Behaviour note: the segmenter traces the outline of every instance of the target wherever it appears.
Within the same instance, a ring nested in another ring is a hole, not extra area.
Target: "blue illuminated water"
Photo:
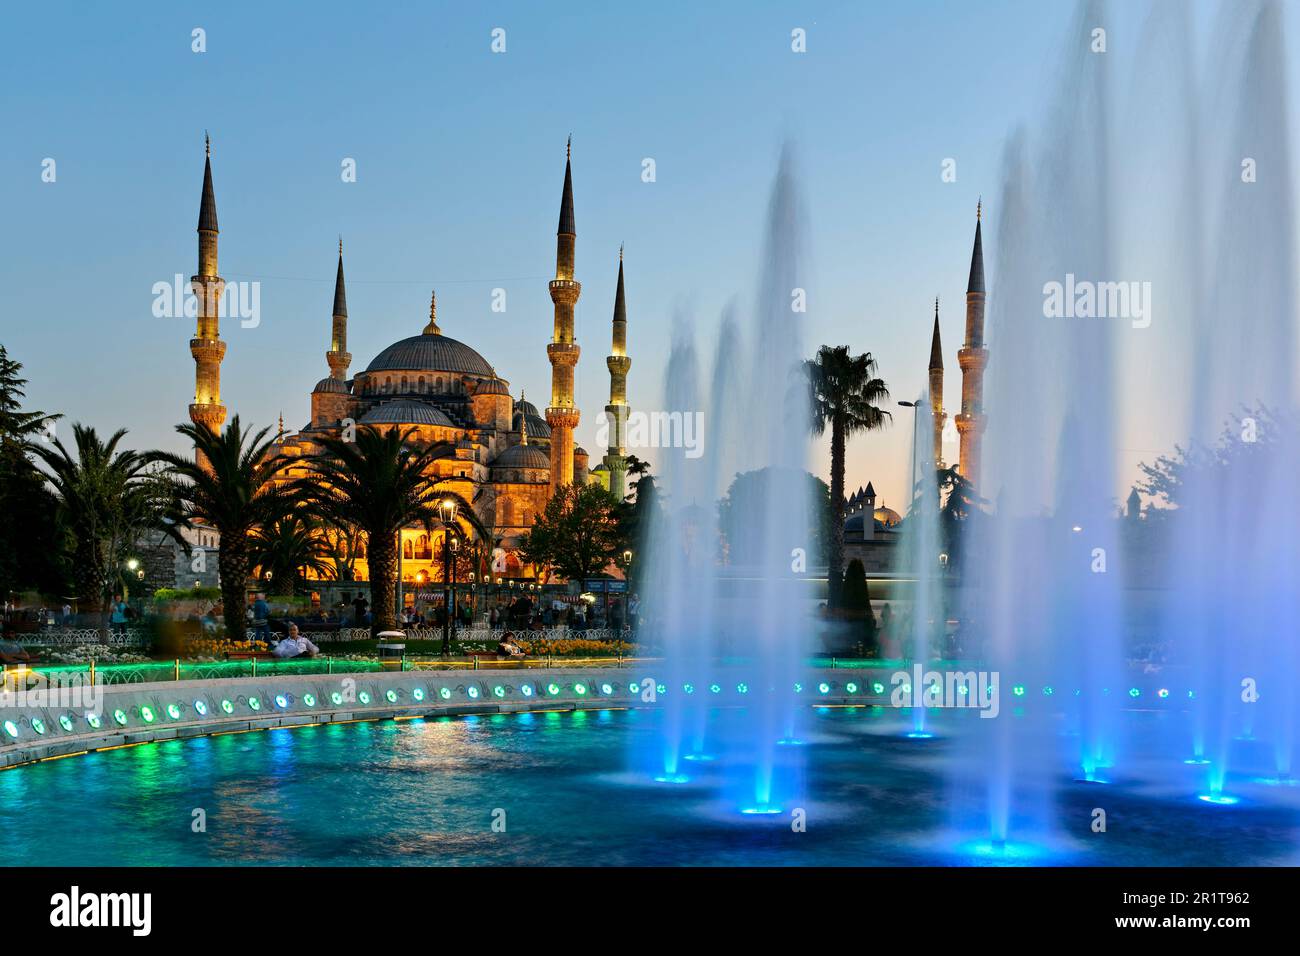
[[[1163,754],[1167,716],[1130,714],[1134,759],[1152,761],[1152,774],[1106,786],[1057,780],[1058,829],[1049,836],[995,846],[988,841],[982,787],[973,787],[969,818],[957,814],[943,768],[966,743],[953,716],[933,711],[934,740],[908,740],[911,714],[893,710],[808,708],[794,799],[772,812],[746,813],[724,797],[726,776],[749,765],[743,755],[684,764],[685,784],[662,784],[627,770],[626,754],[659,737],[659,712],[580,712],[338,725],[167,742],[34,765],[0,773],[0,863],[7,865],[234,865],[238,864],[351,865],[1034,865],[1228,865],[1293,863],[1300,832],[1300,788],[1229,779],[1236,805],[1215,805],[1196,799],[1203,773]],[[711,715],[719,729],[747,726],[738,710]],[[1093,834],[1089,826],[1098,805],[1108,812],[1107,833]],[[191,829],[198,809],[206,814],[206,833]],[[796,809],[805,813],[806,832],[791,827]],[[505,833],[492,830],[497,810],[504,811]]]

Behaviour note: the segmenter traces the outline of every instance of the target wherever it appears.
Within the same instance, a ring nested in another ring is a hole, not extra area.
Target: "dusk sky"
[[[308,421],[310,388],[325,375],[337,238],[343,235],[354,374],[387,344],[422,330],[434,287],[443,333],[473,346],[540,408],[549,396],[550,296],[566,137],[572,133],[577,236],[580,443],[599,458],[594,428],[610,387],[605,366],[619,245],[626,242],[631,406],[658,409],[673,312],[689,314],[707,356],[723,305],[735,295],[743,307],[755,292],[765,210],[782,140],[794,143],[809,229],[807,345],[842,344],[873,353],[896,399],[914,399],[924,386],[934,296],[940,296],[949,408],[956,411],[965,291],[977,197],[983,194],[989,289],[995,292],[1001,155],[1008,131],[1042,111],[1075,4],[1011,0],[991,3],[820,3],[814,14],[779,3],[650,4],[226,4],[219,7],[164,3],[55,9],[29,4],[9,8],[0,64],[6,98],[0,165],[0,339],[29,377],[28,404],[108,431],[127,426],[133,447],[181,447],[173,431],[193,397],[192,320],[154,318],[152,285],[195,273],[204,130],[209,130],[220,228],[220,273],[229,281],[261,282],[261,325],[251,329],[223,319],[222,400],[246,421],[297,428]],[[888,504],[903,502],[911,418],[897,407],[893,427],[849,444],[847,485],[874,483]],[[1139,5],[1115,2],[1107,19],[1117,56],[1131,56]],[[1169,450],[1146,433],[1149,444],[1125,448],[1126,462]],[[791,52],[791,29],[807,30],[807,53]],[[191,30],[206,30],[207,53],[191,52]],[[507,312],[491,312],[492,289],[506,289]],[[1198,43],[1205,44],[1210,10],[1198,8]],[[506,30],[506,53],[493,54],[491,30]],[[343,159],[356,159],[357,182],[341,181]],[[941,181],[941,162],[956,159],[957,182]],[[57,181],[42,182],[44,159],[56,160]],[[643,159],[655,160],[656,182],[642,182]],[[820,447],[812,467],[825,477],[829,458]]]

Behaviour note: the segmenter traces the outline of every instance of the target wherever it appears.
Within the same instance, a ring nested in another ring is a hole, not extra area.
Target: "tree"
[[[194,443],[194,458],[161,451],[150,452],[146,457],[166,466],[172,513],[177,527],[190,528],[199,523],[215,529],[220,536],[219,570],[226,635],[231,640],[245,639],[245,604],[247,584],[252,565],[252,534],[284,512],[285,502],[273,479],[282,461],[269,453],[274,439],[268,438],[269,426],[254,433],[244,430],[237,414],[222,433],[214,433],[205,427],[190,423],[176,425],[176,431]]]
[[[472,509],[459,495],[437,488],[439,479],[431,467],[437,460],[455,455],[454,445],[436,442],[419,448],[410,438],[418,429],[381,431],[369,426],[357,430],[354,441],[325,437],[318,439],[325,453],[304,461],[312,473],[294,483],[295,491],[323,522],[335,528],[355,527],[365,534],[373,615],[372,636],[396,628],[396,589],[397,535],[402,528],[420,524],[429,532],[443,520],[438,507],[444,501],[455,501],[458,523],[463,520],[484,540],[491,540]]]
[[[21,364],[9,358],[4,346],[0,344],[0,517],[0,594],[7,597],[9,593],[30,588],[62,595],[66,590],[66,577],[56,518],[56,503],[47,486],[43,475],[32,461],[37,438],[59,416],[37,411],[22,411],[26,380],[20,377]]]
[[[881,429],[892,416],[878,406],[890,397],[885,381],[876,377],[877,364],[869,352],[854,357],[847,346],[822,346],[814,360],[805,361],[804,368],[809,390],[813,433],[820,435],[829,427],[831,432],[831,472],[830,493],[832,513],[831,533],[827,551],[828,577],[828,602],[831,607],[839,605],[843,563],[844,483],[846,443],[857,432]]]
[[[264,578],[268,571],[271,575],[271,586],[281,586],[289,588],[285,593],[292,593],[297,587],[305,585],[307,571],[322,577],[330,575],[333,571],[327,559],[333,552],[317,521],[306,515],[290,501],[290,510],[273,518],[254,530],[250,537],[250,561],[259,578]]]
[[[580,581],[603,572],[622,550],[623,539],[619,532],[616,516],[618,502],[609,491],[598,485],[575,485],[560,487],[522,541],[521,551],[526,560],[539,567],[545,567],[567,579]]]
[[[121,428],[106,440],[101,440],[94,428],[73,424],[75,458],[57,437],[46,446],[34,446],[34,451],[50,472],[47,477],[54,491],[60,523],[71,540],[72,575],[80,603],[91,613],[104,609],[110,585],[120,584],[122,563],[126,560],[128,551],[145,531],[160,526],[165,507],[158,483],[146,475],[147,458],[132,450],[117,450],[127,431]]]
[[[772,479],[770,466],[757,470],[738,474],[718,504],[721,556],[725,564],[743,563],[750,557],[764,552],[763,525],[754,516],[766,514]],[[810,554],[824,553],[832,532],[833,514],[829,491],[826,483],[812,474],[801,472],[807,496],[808,516],[811,523],[807,547]]]
[[[855,558],[848,562],[845,573],[842,600],[844,610],[862,612],[863,616],[863,625],[862,636],[864,649],[869,651],[876,646],[877,626],[871,603],[868,583],[861,559]]]
[[[636,479],[630,483],[628,496],[618,504],[615,512],[620,542],[614,563],[629,577],[628,594],[641,590],[641,581],[644,565],[637,557],[646,554],[649,534],[657,519],[658,511],[658,489],[648,463],[632,455],[628,455],[628,474]],[[624,551],[632,551],[632,558],[630,562],[623,560]]]

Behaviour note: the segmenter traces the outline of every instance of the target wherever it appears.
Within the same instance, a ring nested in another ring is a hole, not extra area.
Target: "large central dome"
[[[440,334],[422,334],[399,340],[381,351],[367,367],[366,372],[397,370],[408,370],[463,373],[491,376],[494,370],[479,353],[464,343]]]

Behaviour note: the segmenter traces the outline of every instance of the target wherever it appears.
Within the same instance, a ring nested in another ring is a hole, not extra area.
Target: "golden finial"
[[[210,156],[210,140],[207,129],[205,132],[205,156]]]
[[[279,415],[279,422],[277,438],[281,438],[284,434],[285,429],[284,428],[283,413],[282,415],[282,411]]]
[[[522,412],[521,413],[521,445],[527,445],[528,441],[527,428],[527,414]]]
[[[431,299],[429,315],[429,321],[423,331],[427,335],[440,335],[440,330],[436,320],[436,289],[431,294]]]

